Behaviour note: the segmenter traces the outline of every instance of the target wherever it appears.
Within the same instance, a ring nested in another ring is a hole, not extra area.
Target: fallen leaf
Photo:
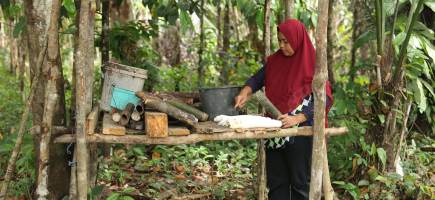
[[[210,170],[206,168],[207,169],[203,169],[203,172],[207,174],[211,173],[210,172]]]
[[[379,88],[379,85],[376,83],[374,84],[370,87],[369,92],[370,94],[374,91]]]
[[[357,166],[357,163],[358,157],[354,157],[353,160],[353,166],[352,171],[354,171]]]
[[[175,180],[182,180],[187,181],[187,179],[183,176],[185,175],[176,175],[174,176]]]
[[[182,166],[178,166],[176,167],[179,172],[184,172],[185,171],[185,167],[181,165]]]
[[[200,176],[192,176],[192,180],[196,181],[197,180],[202,181],[205,179]]]
[[[161,168],[157,166],[154,168],[154,172],[158,172],[162,169]]]
[[[161,154],[156,152],[155,151],[152,155],[152,159],[157,158],[161,158]]]

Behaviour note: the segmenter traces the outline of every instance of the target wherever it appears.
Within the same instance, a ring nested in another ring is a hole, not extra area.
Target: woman
[[[314,108],[312,87],[311,87],[315,69],[315,50],[305,28],[299,21],[291,19],[278,26],[278,37],[280,49],[268,58],[266,65],[247,81],[243,89],[236,98],[236,107],[243,107],[248,99],[249,95],[257,91],[265,85],[266,95],[270,101],[274,104],[281,113],[287,113],[276,118],[282,122],[282,128],[298,127],[305,126],[313,126]],[[300,200],[309,199],[311,162],[313,137],[297,136],[295,137],[273,138],[265,139],[266,153],[267,183],[269,188],[269,192],[268,196],[270,200],[282,200],[287,199]],[[327,123],[326,116],[332,105],[332,98],[329,84],[327,84],[326,91],[327,96],[326,101],[326,107],[325,119],[327,128]]]

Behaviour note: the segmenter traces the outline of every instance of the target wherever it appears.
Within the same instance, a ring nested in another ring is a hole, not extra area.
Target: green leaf
[[[116,21],[114,21],[114,24],[115,28],[122,28],[122,26],[120,22]]]
[[[113,193],[104,200],[117,200],[120,195],[120,193]]]
[[[370,181],[365,180],[361,180],[358,182],[358,186],[367,185],[371,184],[368,182]]]
[[[22,35],[23,39],[26,35],[27,33],[27,25],[24,25],[22,32],[23,32]]]
[[[339,102],[336,107],[337,107],[336,114],[339,115],[340,115],[344,113],[346,109],[346,102],[347,101],[343,100]]]
[[[371,29],[370,30],[360,35],[357,39],[354,44],[354,48],[358,48],[362,46],[366,43],[368,43],[368,42],[376,39],[376,35],[375,30]]]
[[[263,9],[258,9],[257,14],[256,20],[258,27],[259,25],[260,30],[264,31],[263,30],[264,14]]]
[[[123,193],[135,191],[137,189],[133,188],[129,187],[131,188],[127,188],[123,190]]]
[[[64,0],[62,4],[66,8],[69,13],[75,13],[76,11],[75,5],[73,1],[69,0]]]
[[[132,197],[128,196],[124,196],[119,200],[134,200]]]
[[[185,11],[181,9],[180,10],[180,20],[181,28],[184,35],[187,29],[187,25],[190,24],[191,29],[193,30],[193,25],[190,17],[188,13]]]
[[[345,100],[345,92],[341,87],[337,87],[336,90],[336,99],[343,100]]]
[[[336,65],[335,65],[333,69],[335,70],[333,71],[337,71],[339,67],[340,65],[341,67],[341,65],[344,60],[339,61]]]
[[[167,7],[169,3],[169,0],[162,0],[158,2],[160,3],[165,7]]]
[[[372,144],[371,151],[373,155],[373,157],[376,153],[377,149],[374,142]]]
[[[420,79],[413,79],[412,81],[412,85],[414,92],[414,97],[418,105],[418,106],[420,113],[422,113],[426,110],[427,106],[427,100],[424,94],[423,87],[421,82]]]
[[[424,49],[429,56],[430,57],[434,60],[435,60],[435,46],[431,44],[431,43],[424,40]]]
[[[414,153],[416,150],[416,144],[413,138],[412,141],[412,146]]]
[[[435,94],[433,88],[432,86],[431,88],[431,85],[422,79],[419,78],[419,79],[423,84],[429,91],[432,95],[435,100]]]
[[[402,44],[406,37],[406,33],[404,32],[399,33],[394,39],[394,42],[393,43],[398,46],[400,46]]]
[[[13,36],[14,38],[18,38],[18,36],[21,31],[26,20],[26,17],[25,16],[21,16],[19,19],[19,22],[16,24],[15,25],[13,32]]]
[[[317,13],[312,13],[311,17],[311,21],[315,29],[316,27],[317,29]]]
[[[375,180],[380,180],[385,181],[386,185],[389,186],[390,184],[389,180],[384,177],[380,175],[378,175]]]
[[[331,183],[341,185],[347,184],[343,181],[334,181]]]
[[[380,118],[381,123],[385,123],[385,116],[382,114],[378,114],[379,120]]]
[[[392,110],[397,112],[403,115],[405,114],[401,111],[397,109],[392,109]]]
[[[385,106],[387,106],[386,102],[384,100],[380,100],[381,103]]]
[[[347,109],[349,112],[349,114],[354,115],[357,109],[356,105],[354,103],[350,102],[348,102],[347,105]]]
[[[144,155],[140,148],[136,148],[138,147],[132,149],[138,154],[142,156]]]
[[[102,193],[103,189],[104,189],[105,185],[99,185],[101,186],[96,186],[92,191],[92,195],[95,196],[97,196]]]
[[[386,163],[386,158],[387,158],[385,150],[382,148],[377,148],[377,152],[378,156],[382,162],[383,166],[383,169],[385,169]]]
[[[309,26],[311,22],[310,19],[311,15],[309,11],[305,10],[302,10],[300,14],[301,23],[302,23],[307,31],[309,30]]]
[[[435,11],[435,1],[434,1],[428,0],[430,1],[425,1],[424,4],[433,10],[434,13]]]

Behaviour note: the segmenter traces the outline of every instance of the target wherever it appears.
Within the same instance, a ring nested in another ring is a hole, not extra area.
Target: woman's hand
[[[233,108],[237,108],[237,107],[241,108],[245,105],[248,100],[248,97],[251,93],[252,95],[252,90],[249,86],[245,86],[242,90],[235,98],[235,107]]]
[[[295,116],[287,115],[282,115],[277,118],[278,121],[279,119],[282,123],[282,128],[290,128],[294,126],[303,122],[307,121],[307,119],[303,113],[300,113]]]

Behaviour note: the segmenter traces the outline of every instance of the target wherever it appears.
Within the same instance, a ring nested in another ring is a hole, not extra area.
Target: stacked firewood
[[[128,127],[132,129],[145,130],[146,134],[151,137],[166,137],[169,135],[175,135],[179,134],[184,135],[182,129],[186,134],[186,129],[190,135],[190,131],[185,127],[170,127],[168,124],[168,116],[181,123],[193,126],[199,122],[197,121],[207,121],[208,115],[200,110],[201,106],[199,95],[198,93],[170,92],[153,91],[152,93],[140,91],[135,94],[142,99],[135,104],[131,103],[126,105],[124,110],[120,110],[112,106],[110,112],[112,121],[118,123],[123,126]]]

